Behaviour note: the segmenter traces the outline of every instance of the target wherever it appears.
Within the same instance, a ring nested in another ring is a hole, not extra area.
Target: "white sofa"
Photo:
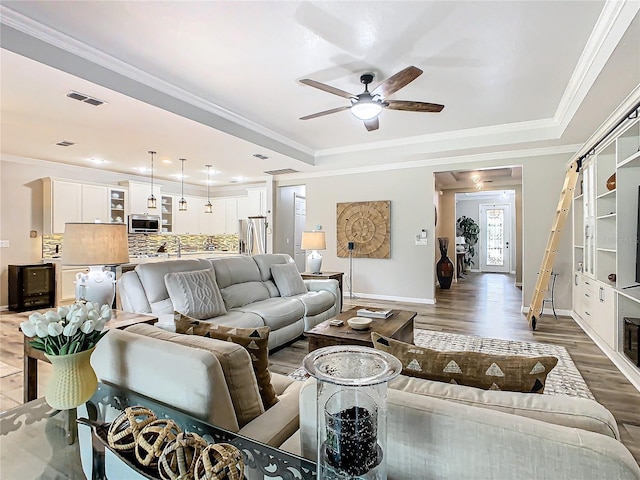
[[[527,480],[531,479],[576,480],[639,480],[640,469],[631,454],[619,440],[619,433],[615,420],[609,411],[595,401],[573,397],[481,390],[474,388],[401,376],[391,382],[388,390],[387,437],[387,467],[389,480],[443,479],[462,480]],[[300,394],[300,431],[280,447],[286,450],[316,461],[317,432],[316,425],[316,381],[311,379],[305,382]]]
[[[169,329],[173,326],[174,305],[165,284],[165,276],[171,273],[213,269],[227,311],[225,315],[203,320],[225,325],[248,328],[266,326],[270,327],[269,348],[273,349],[297,338],[305,331],[340,312],[342,297],[337,280],[303,280],[308,292],[283,298],[273,279],[271,265],[293,263],[292,257],[285,254],[262,254],[251,256],[238,256],[208,259],[178,259],[137,265],[134,271],[124,273],[116,284],[123,310],[138,313],[150,313],[159,317],[158,326]]]

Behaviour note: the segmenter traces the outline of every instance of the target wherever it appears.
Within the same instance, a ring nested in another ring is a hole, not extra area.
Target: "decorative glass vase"
[[[95,392],[97,388],[97,378],[90,362],[90,357],[96,347],[88,350],[66,355],[50,355],[45,353],[46,358],[50,361],[53,367],[52,375],[46,387],[45,400],[53,409],[64,410],[72,409],[86,402]]]
[[[438,239],[441,256],[440,260],[437,263],[437,276],[439,284],[442,289],[449,289],[453,278],[454,266],[450,259],[447,257],[449,240],[448,237],[439,237]]]
[[[387,476],[385,452],[386,448],[386,397],[387,383],[401,373],[402,366],[399,360],[390,354],[369,347],[353,346],[332,346],[315,350],[305,357],[303,364],[308,373],[317,379],[317,436],[317,476],[319,480],[367,479],[386,480]]]

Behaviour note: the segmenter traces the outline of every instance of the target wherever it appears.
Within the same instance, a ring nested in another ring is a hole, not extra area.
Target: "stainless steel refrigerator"
[[[239,220],[238,234],[239,240],[239,252],[242,254],[246,254],[250,255],[266,253],[266,249],[267,241],[266,237],[267,226],[266,217],[262,216],[252,216],[245,219]]]

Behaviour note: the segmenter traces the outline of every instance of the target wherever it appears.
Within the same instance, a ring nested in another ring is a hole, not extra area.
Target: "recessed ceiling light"
[[[151,170],[150,169],[149,167],[133,167],[133,170],[138,171],[140,173],[145,173]]]
[[[188,178],[188,175],[177,174],[173,174],[175,175],[171,175],[178,179]]]
[[[169,164],[173,163],[172,160],[168,159],[164,159],[163,161],[162,159],[162,163]]]
[[[102,164],[108,163],[108,161],[101,159],[92,158],[88,160],[88,161],[97,165]]]

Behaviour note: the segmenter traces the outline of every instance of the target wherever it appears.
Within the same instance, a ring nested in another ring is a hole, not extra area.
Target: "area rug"
[[[468,335],[457,334],[418,329],[414,329],[414,343],[419,346],[444,351],[470,351],[484,353],[531,356],[550,355],[559,359],[556,367],[548,374],[544,394],[553,395],[567,395],[591,399],[595,399],[574,363],[565,347],[557,345],[514,341]],[[308,378],[304,368],[300,368],[288,375],[297,380],[303,380]]]

